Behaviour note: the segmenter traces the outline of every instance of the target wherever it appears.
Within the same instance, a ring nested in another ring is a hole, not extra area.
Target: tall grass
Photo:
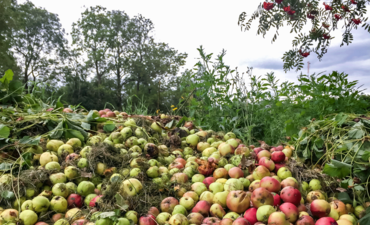
[[[133,96],[129,96],[126,100],[126,103],[122,107],[122,111],[123,111],[131,115],[147,115],[150,113],[147,108],[146,103],[143,95],[140,99],[137,95],[131,95]],[[136,102],[135,100],[136,98]]]
[[[286,140],[287,136],[293,138],[301,128],[307,125],[313,118],[322,118],[329,114],[342,112],[355,113],[364,113],[369,108],[370,104],[363,96],[363,92],[358,85],[358,81],[349,81],[347,74],[334,71],[328,74],[299,75],[296,83],[286,81],[282,83],[272,72],[262,76],[253,75],[252,67],[245,73],[240,74],[235,70],[231,70],[229,66],[224,63],[223,59],[225,55],[224,51],[212,60],[214,54],[206,54],[203,48],[199,48],[200,58],[193,71],[182,85],[191,97],[183,105],[181,113],[194,118],[197,125],[205,129],[222,130],[226,132],[233,131],[243,138],[245,142],[254,143],[259,140],[264,140],[272,145]]]

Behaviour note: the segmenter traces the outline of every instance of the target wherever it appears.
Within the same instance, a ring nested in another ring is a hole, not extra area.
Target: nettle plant
[[[296,33],[297,35],[292,42],[292,49],[284,53],[283,60],[284,64],[283,67],[286,72],[294,68],[298,71],[303,68],[303,59],[312,53],[316,54],[320,61],[327,51],[333,37],[332,32],[338,29],[343,29],[342,40],[341,47],[345,44],[349,45],[353,40],[352,30],[361,27],[370,33],[370,24],[365,22],[369,19],[365,17],[370,0],[334,0],[325,2],[317,0],[269,0],[259,4],[257,9],[248,20],[245,12],[240,14],[238,23],[242,30],[250,30],[252,22],[258,19],[259,23],[257,34],[265,36],[270,29],[275,28],[275,34],[272,39],[272,43],[277,39],[279,28],[283,27],[285,24],[291,27],[290,33]],[[311,27],[308,33],[306,33],[306,24],[311,22]]]

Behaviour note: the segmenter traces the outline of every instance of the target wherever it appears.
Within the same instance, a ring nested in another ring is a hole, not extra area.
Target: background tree
[[[107,34],[108,36],[108,46],[109,50],[108,55],[108,65],[111,72],[114,78],[115,90],[116,102],[115,100],[116,105],[121,106],[123,102],[123,86],[125,83],[128,76],[127,70],[129,57],[128,59],[129,54],[128,54],[131,42],[131,38],[135,35],[135,24],[133,24],[129,17],[125,12],[121,11],[112,11],[107,13],[109,20],[109,25]]]
[[[59,57],[65,54],[65,46],[67,42],[64,36],[64,31],[57,15],[49,12],[44,9],[36,7],[31,2],[27,2],[17,7],[17,26],[13,33],[12,41],[11,43],[13,51],[17,58],[18,63],[22,70],[22,76],[26,89],[28,89],[30,79],[34,82],[38,79],[44,80],[54,79],[57,74],[54,70],[57,63],[59,63],[60,58]]]
[[[14,30],[16,26],[16,9],[17,5],[15,0],[0,0],[0,74],[4,74],[6,70],[11,69],[17,74],[19,72],[19,68],[17,66],[16,61],[14,57],[12,52],[10,51],[11,47],[11,42]]]
[[[72,31],[71,33],[73,41],[72,45],[77,45],[82,51],[86,52],[88,60],[85,62],[88,67],[93,69],[95,73],[95,78],[97,79],[98,85],[100,85],[104,76],[108,74],[109,70],[107,59],[108,44],[107,44],[109,20],[105,14],[106,10],[105,8],[99,6],[95,6],[85,10],[82,14],[82,18],[72,25]]]
[[[265,36],[268,31],[272,28],[276,28],[272,41],[273,42],[277,39],[279,28],[283,27],[285,23],[291,27],[291,31],[297,34],[292,43],[293,48],[285,53],[283,57],[284,66],[283,67],[285,71],[295,68],[298,70],[303,68],[303,58],[307,57],[311,53],[315,53],[320,60],[327,51],[333,37],[332,32],[337,29],[343,29],[342,40],[341,47],[345,44],[349,45],[353,40],[352,30],[356,29],[360,26],[370,33],[370,24],[366,23],[366,4],[370,4],[370,0],[334,0],[322,3],[322,1],[316,0],[270,0],[259,4],[257,9],[247,21],[245,12],[240,14],[238,23],[242,30],[250,30],[253,20],[259,19],[259,22],[257,34]],[[309,22],[312,24],[309,32],[305,33],[307,26],[304,26]]]

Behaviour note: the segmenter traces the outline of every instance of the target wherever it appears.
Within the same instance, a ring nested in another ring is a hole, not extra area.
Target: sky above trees
[[[304,60],[305,65],[302,71],[297,72],[293,71],[285,73],[283,69],[283,63],[281,59],[284,52],[290,48],[293,35],[289,35],[288,27],[280,30],[280,35],[275,43],[271,44],[272,32],[267,34],[264,39],[256,34],[257,23],[254,22],[252,31],[242,32],[237,23],[239,14],[244,11],[250,16],[258,7],[258,1],[243,1],[235,0],[231,2],[219,1],[187,1],[182,3],[171,1],[152,1],[148,0],[138,1],[118,1],[108,0],[104,1],[90,0],[81,0],[77,1],[67,0],[57,2],[44,0],[32,0],[34,4],[58,15],[64,29],[70,34],[72,30],[72,23],[77,21],[81,17],[81,13],[88,7],[98,5],[105,7],[109,10],[123,10],[130,16],[134,16],[140,13],[147,18],[151,19],[155,26],[154,37],[160,42],[165,42],[180,52],[188,53],[187,61],[183,68],[192,68],[199,56],[196,49],[202,44],[207,53],[217,54],[224,48],[227,52],[225,62],[233,67],[238,67],[238,72],[243,72],[249,67],[254,67],[254,74],[264,74],[272,71],[282,80],[295,81],[298,74],[307,72],[307,61],[311,62],[310,69],[310,74],[314,72],[329,72],[335,70],[348,73],[351,80],[359,79],[366,89],[365,93],[370,93],[370,79],[368,79],[368,66],[370,62],[370,52],[366,46],[370,46],[370,35],[362,29],[353,31],[354,35],[354,42],[348,46],[339,47],[340,43],[339,37],[333,40],[328,52],[320,62],[313,54]],[[66,38],[71,42],[71,35]],[[18,2],[23,4],[24,0],[19,0]]]

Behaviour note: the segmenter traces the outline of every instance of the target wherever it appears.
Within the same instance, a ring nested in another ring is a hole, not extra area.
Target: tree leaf
[[[346,204],[352,204],[353,202],[353,201],[350,197],[347,192],[342,192],[338,194],[338,200],[339,200],[345,203]]]
[[[80,131],[76,130],[69,129],[65,131],[65,137],[68,139],[73,138],[77,138],[81,140],[81,142],[84,142],[85,140],[84,136],[82,135]]]
[[[109,212],[104,212],[100,214],[99,213],[99,218],[108,218],[114,216],[115,216],[115,212],[113,211]]]
[[[365,131],[361,128],[363,128],[363,124],[360,122],[359,122],[353,126],[348,133],[349,138],[359,139],[363,137],[365,135]]]
[[[56,108],[64,108],[64,106],[59,100],[56,104]]]
[[[171,129],[176,121],[175,120],[171,120],[170,122],[165,125],[165,128]]]
[[[336,115],[334,119],[336,121],[339,126],[341,126],[346,120],[348,116],[349,115],[342,113],[340,113]]]
[[[115,124],[111,121],[109,121],[104,125],[103,130],[107,132],[111,132],[116,128]]]
[[[63,126],[63,121],[62,121],[53,129],[55,130],[52,130],[49,136],[52,139],[58,139],[62,136],[64,131]]]
[[[95,121],[100,118],[100,114],[98,112],[94,112],[92,109],[88,114],[86,120],[87,118],[87,122],[91,122]]]
[[[0,171],[9,171],[11,168],[13,164],[5,162],[4,162],[0,164]]]
[[[14,75],[12,70],[8,69],[5,73],[3,77],[1,79],[0,77],[0,82],[6,85],[8,85],[10,82],[11,80],[12,82],[13,78]]]
[[[0,138],[4,138],[5,139],[9,137],[10,133],[10,129],[6,126],[4,124],[0,124]]]
[[[370,223],[370,207],[367,207],[365,213],[365,215],[358,221],[360,225],[369,225]]]
[[[19,139],[19,143],[22,144],[35,145],[39,145],[41,138],[41,136],[32,137],[32,138],[28,136],[24,136],[20,141]]]
[[[329,163],[325,164],[323,171],[323,173],[327,174],[333,177],[343,178],[349,175],[351,170],[352,170],[352,165],[345,163],[332,159],[330,165]]]
[[[83,122],[80,124],[82,125],[80,126],[86,130],[90,130],[91,129],[91,125],[88,123]]]
[[[8,191],[6,190],[2,192],[1,193],[1,197],[7,200],[11,200],[15,199],[15,196],[13,192],[12,191]]]

